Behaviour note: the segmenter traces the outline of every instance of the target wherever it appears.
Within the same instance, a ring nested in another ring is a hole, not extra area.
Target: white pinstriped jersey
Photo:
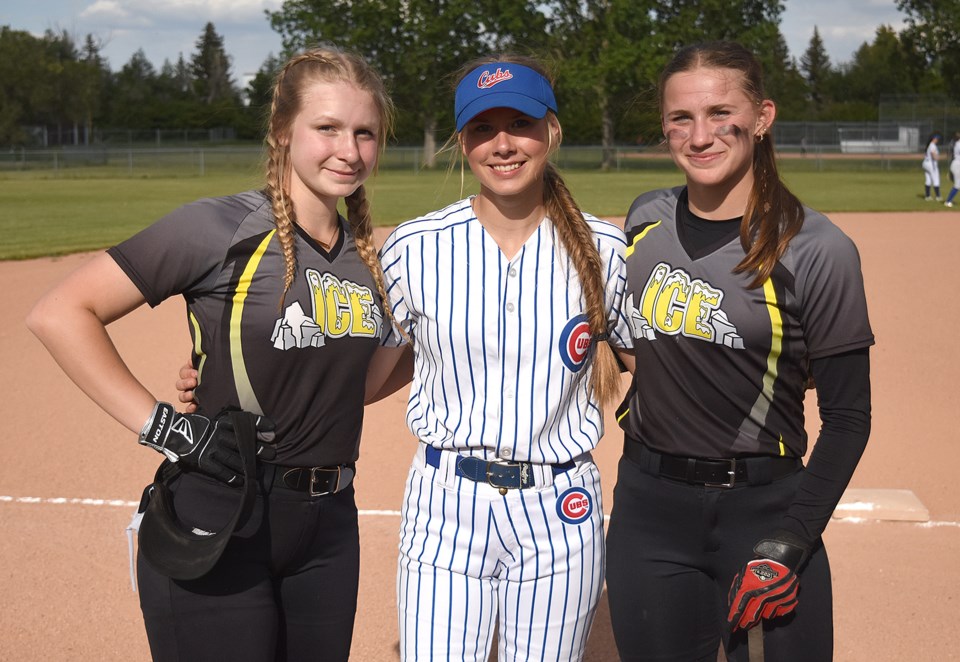
[[[407,415],[408,428],[421,440],[436,447],[471,455],[540,463],[561,463],[594,449],[603,432],[602,412],[589,395],[590,363],[584,367],[588,337],[583,315],[585,307],[577,274],[549,219],[545,219],[514,257],[509,261],[475,216],[469,198],[399,226],[385,242],[381,256],[394,317],[410,333],[418,347]],[[619,310],[625,287],[624,236],[618,227],[585,214],[596,240],[607,278],[606,296],[611,342],[619,346],[631,347],[629,328]]]

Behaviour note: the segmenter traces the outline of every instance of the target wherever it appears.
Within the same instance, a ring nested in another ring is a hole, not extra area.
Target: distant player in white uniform
[[[925,151],[925,155],[922,164],[922,168],[924,172],[925,184],[925,201],[931,201],[931,187],[933,187],[937,202],[941,200],[940,187],[940,176],[938,160],[939,158],[939,152],[938,143],[940,142],[941,136],[937,133],[933,133],[929,139]]]
[[[456,142],[480,183],[480,194],[401,225],[385,242],[381,255],[392,312],[414,343],[414,374],[407,412],[407,426],[421,440],[409,476],[403,503],[397,586],[401,659],[487,660],[497,625],[500,660],[581,659],[603,585],[605,561],[600,476],[590,454],[603,433],[602,404],[620,396],[619,370],[610,346],[630,347],[629,329],[619,310],[624,288],[624,236],[620,229],[581,212],[548,157],[562,139],[552,87],[535,62],[522,57],[468,64],[456,90]]]
[[[953,207],[953,200],[957,194],[960,183],[960,131],[954,133],[952,144],[952,160],[950,166],[950,178],[952,182],[952,187],[945,203],[946,207]]]

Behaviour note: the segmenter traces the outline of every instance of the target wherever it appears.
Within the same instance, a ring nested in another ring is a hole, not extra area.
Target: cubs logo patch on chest
[[[571,372],[579,372],[585,364],[591,343],[591,337],[590,328],[585,315],[581,314],[569,320],[561,332],[558,347],[562,361]]]

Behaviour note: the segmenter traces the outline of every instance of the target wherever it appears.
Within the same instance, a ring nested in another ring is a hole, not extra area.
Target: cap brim
[[[505,91],[486,94],[467,104],[460,112],[457,117],[457,132],[461,131],[466,124],[480,113],[495,108],[510,108],[521,112],[531,117],[538,119],[542,118],[547,114],[548,106],[541,102],[523,94]]]

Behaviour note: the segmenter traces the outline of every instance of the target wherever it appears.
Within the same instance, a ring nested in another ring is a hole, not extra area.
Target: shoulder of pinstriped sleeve
[[[599,219],[588,214],[584,214],[597,241],[598,250],[605,270],[605,303],[608,315],[608,330],[613,344],[619,347],[626,348],[633,347],[627,318],[622,309],[626,287],[626,264],[625,260],[626,238],[623,231],[615,224]]]
[[[622,229],[617,225],[609,221],[598,218],[584,211],[583,216],[590,227],[592,232],[597,239],[599,248],[609,245],[626,247],[626,238]]]
[[[407,282],[404,257],[408,250],[408,228],[406,222],[393,230],[388,236],[384,242],[380,252],[380,259],[385,281],[385,287],[388,299],[386,303],[390,308],[394,321],[390,326],[389,332],[382,338],[381,345],[391,347],[400,346],[408,342],[399,330],[398,325],[406,328],[409,333],[410,326],[410,312],[407,306]]]

